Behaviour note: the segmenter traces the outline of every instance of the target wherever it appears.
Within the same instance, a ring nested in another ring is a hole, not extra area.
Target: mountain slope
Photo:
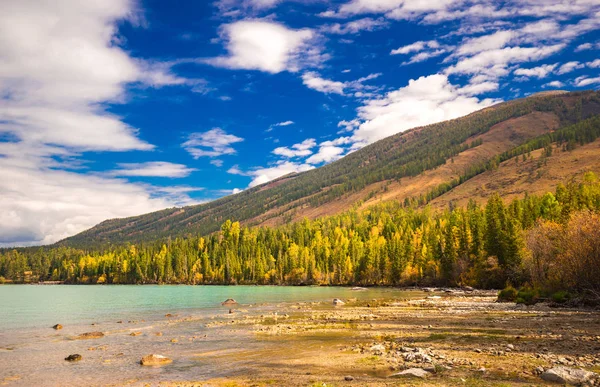
[[[525,142],[600,113],[600,92],[581,92],[577,93],[555,92],[537,95],[496,105],[457,119],[410,130],[381,140],[326,166],[299,174],[289,175],[263,185],[202,205],[168,209],[140,216],[105,221],[91,229],[57,243],[72,246],[87,246],[111,243],[136,242],[193,234],[206,234],[217,230],[226,219],[238,220],[248,225],[278,224],[306,217],[313,218],[343,211],[351,206],[368,204],[379,198],[399,200],[425,195],[441,185],[457,179],[462,175],[469,174],[474,166],[481,165]]]

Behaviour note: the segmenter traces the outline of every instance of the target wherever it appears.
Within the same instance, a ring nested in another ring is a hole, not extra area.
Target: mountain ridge
[[[600,93],[593,91],[575,92],[551,91],[497,104],[459,118],[408,130],[380,140],[329,164],[313,170],[284,176],[259,186],[204,204],[177,208],[170,208],[139,216],[106,220],[90,229],[61,241],[56,245],[83,246],[137,242],[196,234],[207,234],[218,230],[222,222],[228,219],[239,221],[249,226],[275,225],[298,220],[304,217],[314,218],[342,211],[356,204],[363,205],[373,198],[373,189],[383,190],[412,182],[420,188],[411,193],[400,191],[389,200],[400,200],[424,194],[436,188],[433,183],[446,184],[458,178],[474,165],[486,164],[495,157],[537,136],[542,136],[600,113]],[[428,183],[419,185],[419,177]],[[444,173],[455,165],[452,173]],[[456,169],[461,164],[465,170]]]

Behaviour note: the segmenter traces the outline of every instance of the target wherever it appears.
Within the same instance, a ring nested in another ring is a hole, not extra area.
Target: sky
[[[542,91],[597,89],[600,85],[600,2],[596,0],[201,0],[155,1],[3,0],[0,6],[0,247],[48,244],[83,231],[106,219],[131,216],[166,208],[202,203],[249,188],[286,174],[314,169],[385,137],[418,126],[455,118],[497,103]]]

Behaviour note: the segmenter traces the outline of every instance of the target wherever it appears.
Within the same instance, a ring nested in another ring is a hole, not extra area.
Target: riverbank
[[[378,293],[376,289],[350,291],[346,289],[340,305],[334,306],[332,301],[243,303],[232,309],[222,307],[210,314],[196,315],[193,310],[179,310],[157,316],[152,320],[122,320],[72,328],[68,326],[49,335],[53,340],[42,344],[37,338],[20,347],[0,346],[0,385],[64,385],[155,386],[366,386],[429,385],[438,386],[515,386],[552,385],[540,377],[540,372],[559,366],[600,372],[600,312],[596,310],[556,309],[543,304],[527,306],[496,302],[495,293],[478,291]],[[34,378],[23,362],[55,362],[59,379],[40,373]],[[145,367],[138,364],[142,357],[151,354],[167,356],[172,362],[162,366]],[[8,357],[26,347],[34,348],[37,358]],[[85,331],[103,331],[104,336],[86,340],[74,340]],[[424,379],[414,376],[393,376],[408,369],[418,369]],[[73,354],[81,354],[82,360],[72,363],[62,359]]]

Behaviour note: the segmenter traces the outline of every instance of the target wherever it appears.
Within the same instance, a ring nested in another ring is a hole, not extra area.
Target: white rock
[[[546,381],[558,383],[562,384],[575,385],[581,385],[586,383],[598,377],[598,374],[580,369],[574,369],[562,366],[558,366],[553,368],[549,369],[542,373],[541,378]]]
[[[405,370],[395,374],[391,375],[393,377],[414,377],[423,379],[428,377],[432,374],[420,368],[411,368],[406,370]]]

